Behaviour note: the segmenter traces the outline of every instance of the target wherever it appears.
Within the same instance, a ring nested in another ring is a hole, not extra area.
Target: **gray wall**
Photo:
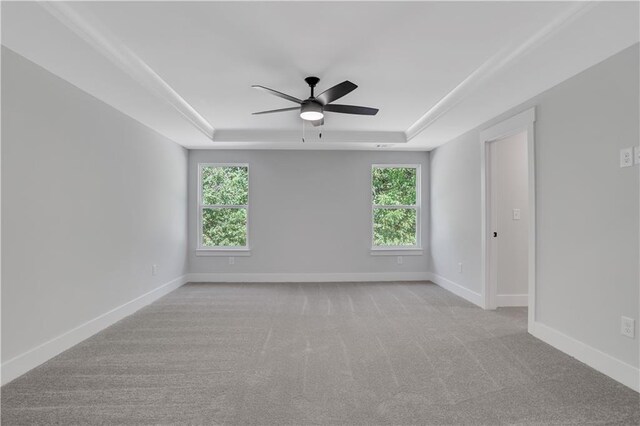
[[[479,130],[536,105],[536,158],[537,272],[536,319],[544,324],[634,366],[638,366],[638,338],[630,339],[620,335],[620,315],[639,319],[639,166],[619,169],[619,148],[637,145],[639,140],[639,121],[638,44],[541,94],[522,105],[431,152],[432,222],[431,267],[434,272],[474,291],[480,292],[480,159]],[[455,269],[460,258],[467,266],[461,275]]]
[[[426,272],[428,247],[428,152],[308,151],[229,151],[191,150],[189,158],[189,266],[191,273],[323,273]],[[197,240],[197,164],[208,162],[250,163],[250,209],[249,216],[251,257],[235,257],[235,264],[230,266],[227,257],[199,257],[195,255]],[[398,266],[395,256],[374,256],[370,255],[371,241],[371,166],[375,163],[407,163],[422,164],[422,242],[425,250],[423,256],[405,256],[403,264]]]
[[[179,146],[4,47],[2,53],[2,270],[2,362],[7,361],[104,313],[186,273],[186,215],[187,151]],[[159,264],[157,276],[151,274],[151,264]]]

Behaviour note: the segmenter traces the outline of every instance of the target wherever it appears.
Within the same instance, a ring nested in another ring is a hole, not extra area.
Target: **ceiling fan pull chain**
[[[305,132],[305,120],[302,120],[302,141],[304,144],[305,140],[304,136]]]

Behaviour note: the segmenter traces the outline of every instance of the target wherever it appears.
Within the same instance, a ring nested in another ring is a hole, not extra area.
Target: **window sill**
[[[243,248],[241,249],[196,249],[196,256],[211,257],[242,257],[251,256],[251,250]]]
[[[419,256],[423,255],[423,249],[416,247],[409,248],[372,248],[369,253],[373,256]]]

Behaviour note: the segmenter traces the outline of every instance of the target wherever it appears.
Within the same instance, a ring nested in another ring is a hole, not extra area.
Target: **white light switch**
[[[638,165],[639,163],[640,165],[640,146],[636,146],[635,148],[634,146],[634,164]]]
[[[521,213],[520,209],[513,209],[513,220],[520,220],[521,218]]]
[[[630,146],[629,148],[620,149],[620,167],[629,167],[633,165],[633,150]]]

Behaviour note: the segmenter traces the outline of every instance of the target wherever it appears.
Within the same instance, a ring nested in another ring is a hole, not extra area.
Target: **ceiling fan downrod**
[[[305,82],[310,86],[311,92],[310,99],[311,99],[315,98],[314,91],[315,88],[317,84],[320,80],[318,77],[312,76],[310,76],[305,78]]]

